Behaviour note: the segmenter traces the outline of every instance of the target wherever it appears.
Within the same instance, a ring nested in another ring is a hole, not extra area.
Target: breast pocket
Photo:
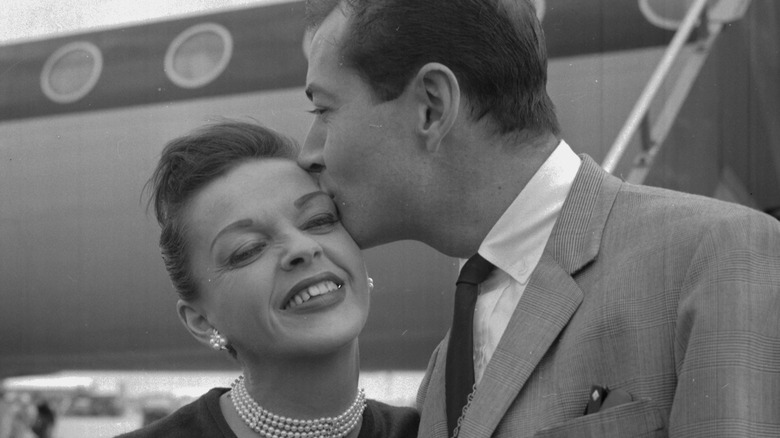
[[[665,415],[655,407],[650,400],[645,399],[623,404],[598,413],[579,417],[561,424],[538,431],[533,437],[540,438],[556,438],[575,437],[579,438],[596,437],[602,438],[611,437],[619,438],[640,437],[646,438],[667,437]]]

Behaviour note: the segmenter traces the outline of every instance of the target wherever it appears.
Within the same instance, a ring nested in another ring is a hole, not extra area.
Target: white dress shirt
[[[556,148],[492,228],[480,246],[478,253],[497,267],[487,280],[481,284],[474,317],[474,354],[475,380],[478,384],[492,356],[525,289],[529,278],[539,261],[562,207],[581,164],[581,159],[562,140]]]

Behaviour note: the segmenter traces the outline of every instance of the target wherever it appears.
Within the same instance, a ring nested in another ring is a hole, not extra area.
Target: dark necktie
[[[457,423],[474,385],[473,350],[473,320],[479,284],[485,280],[495,266],[476,253],[464,264],[456,283],[455,306],[447,353],[445,381],[447,417],[450,436],[453,436]]]

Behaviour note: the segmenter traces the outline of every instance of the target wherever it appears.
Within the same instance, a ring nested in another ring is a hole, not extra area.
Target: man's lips
[[[327,194],[330,198],[335,200],[336,195],[333,188],[331,184],[329,184],[325,175],[321,172],[316,175],[318,185],[321,191]]]

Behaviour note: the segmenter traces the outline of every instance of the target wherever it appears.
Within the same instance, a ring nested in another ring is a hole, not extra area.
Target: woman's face
[[[223,177],[212,182],[194,197],[187,212],[190,227],[188,233],[193,271],[202,293],[195,304],[213,327],[219,329],[243,360],[262,360],[330,352],[353,341],[363,328],[368,314],[369,300],[366,270],[358,247],[340,223],[337,211],[329,197],[321,191],[312,178],[292,161],[283,159],[262,159],[241,164]]]

